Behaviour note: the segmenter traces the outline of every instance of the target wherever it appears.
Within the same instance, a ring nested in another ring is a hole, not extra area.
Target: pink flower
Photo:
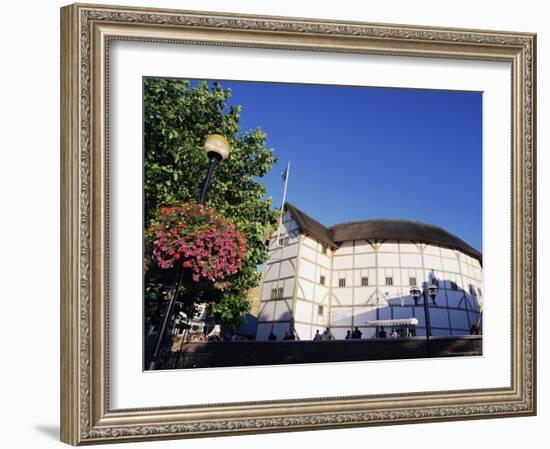
[[[148,230],[154,238],[152,245],[152,258],[160,268],[166,269],[173,268],[175,261],[185,257],[182,267],[192,269],[194,282],[202,277],[213,283],[216,288],[227,288],[227,281],[220,283],[224,276],[237,273],[243,266],[243,261],[246,254],[246,245],[243,234],[232,224],[228,222],[212,209],[192,203],[185,203],[181,206],[162,209],[158,222],[151,226]],[[147,264],[144,269],[148,269]]]

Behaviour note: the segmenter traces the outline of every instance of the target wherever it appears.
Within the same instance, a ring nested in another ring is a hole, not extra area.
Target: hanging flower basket
[[[162,269],[172,269],[181,266],[190,274],[190,279],[194,282],[210,281],[217,290],[226,290],[230,285],[229,277],[242,269],[247,247],[244,236],[235,226],[213,210],[197,203],[185,203],[180,206],[164,208],[160,212],[160,216],[148,230],[147,234],[152,242],[152,250],[149,257],[145,261],[145,269],[147,270],[151,261]]]

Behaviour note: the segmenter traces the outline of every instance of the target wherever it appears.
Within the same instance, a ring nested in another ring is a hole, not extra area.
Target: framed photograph
[[[61,170],[62,182],[61,313],[61,440],[74,445],[100,443],[530,415],[536,414],[536,304],[535,153],[536,35],[527,33],[458,29],[76,4],[61,8]]]

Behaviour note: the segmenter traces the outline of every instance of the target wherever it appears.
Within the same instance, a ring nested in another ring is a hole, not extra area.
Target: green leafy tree
[[[162,207],[170,207],[186,201],[197,201],[209,161],[201,149],[205,139],[209,134],[217,133],[224,135],[231,145],[231,153],[228,159],[218,165],[208,192],[206,204],[232,221],[246,237],[247,251],[243,269],[232,278],[230,289],[212,298],[196,297],[195,302],[206,300],[213,302],[211,312],[220,322],[237,327],[250,307],[246,296],[248,291],[259,284],[261,276],[256,267],[267,260],[266,237],[274,229],[278,212],[273,207],[270,198],[265,198],[266,188],[258,179],[266,175],[276,160],[272,149],[266,148],[266,134],[260,129],[241,131],[239,123],[242,106],[228,106],[232,91],[216,83],[201,82],[192,88],[187,80],[149,78],[144,81],[144,223],[145,229],[152,223]],[[145,272],[146,322],[158,322],[170,290],[173,273],[159,268]],[[185,284],[180,293],[185,296]]]

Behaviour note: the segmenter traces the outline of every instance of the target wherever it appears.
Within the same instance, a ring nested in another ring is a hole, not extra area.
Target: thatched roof
[[[298,225],[303,232],[311,235],[332,248],[336,248],[339,246],[332,240],[332,231],[331,231],[323,225],[296,207],[289,203],[285,203],[285,210],[290,212]]]
[[[441,228],[430,224],[405,220],[383,219],[375,219],[338,224],[331,227],[326,227],[293,205],[286,203],[285,207],[292,215],[303,233],[312,235],[333,248],[338,247],[342,242],[356,240],[402,240],[435,244],[453,249],[457,249],[481,261],[482,257],[481,253],[456,236]]]

